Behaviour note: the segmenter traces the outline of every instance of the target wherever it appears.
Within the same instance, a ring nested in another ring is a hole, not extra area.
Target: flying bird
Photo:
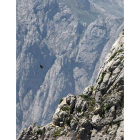
[[[41,70],[44,66],[40,65]]]

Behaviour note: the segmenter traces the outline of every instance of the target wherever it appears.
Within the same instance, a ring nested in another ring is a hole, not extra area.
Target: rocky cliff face
[[[17,140],[55,140],[53,139],[62,140],[120,140],[124,139],[124,81],[124,30],[112,47],[106,58],[102,67],[98,75],[95,85],[85,88],[83,94],[75,96],[76,95],[69,94],[65,97],[61,99],[57,108],[54,115],[51,123],[45,126],[40,126],[32,125],[27,129],[22,132]]]
[[[98,71],[102,65],[103,60],[109,51],[111,46],[118,36],[123,27],[123,0],[104,0],[106,1],[98,0],[17,0],[17,87],[17,102],[16,106],[17,112],[17,135],[22,130],[35,122],[39,125],[45,125],[50,123],[55,110],[61,98],[67,96],[68,93],[72,93],[76,95],[80,94],[86,86],[94,84]],[[40,69],[39,65],[43,65],[44,69]]]

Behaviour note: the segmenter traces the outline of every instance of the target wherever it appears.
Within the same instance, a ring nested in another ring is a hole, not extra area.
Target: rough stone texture
[[[114,1],[110,0],[103,1],[87,0],[17,0],[17,22],[16,26],[17,30],[17,81],[17,105],[17,136],[21,130],[35,122],[39,125],[45,125],[50,122],[60,99],[69,93],[73,93],[75,95],[81,94],[84,88],[93,84],[97,76],[97,73],[106,55],[109,51],[111,46],[118,36],[123,27],[123,1],[121,0]],[[40,69],[39,65],[44,65],[43,69]]]
[[[90,86],[84,90],[83,94],[84,93],[93,92],[89,94],[84,94],[75,96],[71,94],[69,94],[65,97],[61,101],[53,116],[53,121],[49,124],[45,126],[39,127],[33,125],[28,127],[28,129],[23,130],[18,139],[19,140],[31,140],[35,139],[42,140],[54,140],[52,139],[61,140],[118,140],[123,140],[124,138],[124,80],[124,70],[123,72],[124,64],[124,36],[122,32],[119,37],[112,47],[106,58],[102,67],[98,75],[96,82],[94,86]],[[71,105],[73,109],[71,110]]]

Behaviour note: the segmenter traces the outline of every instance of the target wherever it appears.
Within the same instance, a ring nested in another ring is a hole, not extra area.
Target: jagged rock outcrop
[[[123,27],[123,0],[104,0],[52,0],[17,0],[16,8],[17,12],[16,21],[17,35],[16,39],[17,43],[17,65],[16,104],[16,109],[17,135],[19,135],[20,131],[27,127],[35,122],[38,125],[45,125],[50,122],[60,99],[70,93],[77,95],[82,93],[83,89],[89,85],[93,85],[103,60],[109,51],[112,45],[115,41]],[[40,65],[44,65],[43,69],[40,69]]]
[[[124,138],[124,80],[124,30],[112,47],[106,58],[102,67],[98,75],[95,85],[85,88],[83,94],[75,96],[71,94],[69,94],[65,97],[61,99],[54,115],[51,123],[45,126],[39,127],[33,125],[23,131],[19,136],[18,140],[36,140],[34,139],[43,140],[51,140],[55,139],[60,140],[68,140],[66,139],[73,140],[123,140]]]

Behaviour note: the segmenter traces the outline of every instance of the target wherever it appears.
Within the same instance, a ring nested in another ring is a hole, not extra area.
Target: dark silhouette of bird
[[[44,66],[40,65],[41,70]]]

